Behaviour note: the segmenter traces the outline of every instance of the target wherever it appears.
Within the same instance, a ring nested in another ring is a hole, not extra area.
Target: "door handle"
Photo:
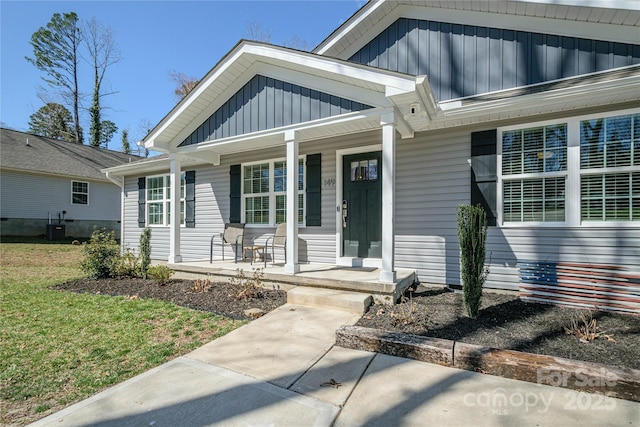
[[[345,200],[343,200],[342,205],[342,214],[343,228],[346,228],[347,224],[347,218],[348,214],[347,207],[347,201]]]

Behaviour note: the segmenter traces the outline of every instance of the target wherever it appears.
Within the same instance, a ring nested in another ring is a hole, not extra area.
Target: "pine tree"
[[[39,29],[32,35],[30,43],[33,48],[33,58],[25,57],[28,61],[46,74],[43,80],[53,87],[61,89],[60,96],[72,105],[73,115],[73,127],[74,141],[82,144],[83,138],[79,115],[79,101],[80,95],[78,83],[79,49],[82,38],[77,15],[73,12],[61,14],[56,13],[52,16],[51,20],[46,26]]]
[[[61,140],[70,141],[75,141],[74,125],[72,116],[68,109],[62,105],[57,103],[48,103],[43,106],[35,113],[30,116],[29,124],[29,132],[37,135]]]

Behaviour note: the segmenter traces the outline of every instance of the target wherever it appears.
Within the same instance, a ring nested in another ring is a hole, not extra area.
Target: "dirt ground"
[[[360,326],[454,340],[497,348],[508,349],[600,363],[612,366],[640,369],[640,358],[636,355],[640,345],[640,316],[528,303],[523,302],[513,295],[484,292],[481,312],[476,320],[465,316],[461,293],[420,286],[412,292],[408,292],[403,303],[392,306],[373,305],[357,324]],[[237,319],[248,319],[244,312],[248,308],[258,308],[268,312],[286,303],[286,292],[279,290],[263,290],[262,298],[246,299],[234,299],[240,290],[227,282],[213,283],[207,292],[194,292],[192,288],[194,281],[173,279],[167,285],[158,285],[153,280],[131,279],[106,279],[98,280],[82,279],[58,285],[57,289],[75,292],[85,292],[161,299],[186,307],[217,313]],[[584,342],[580,337],[566,332],[565,327],[572,330],[574,325],[582,326],[593,318],[596,322],[596,339]]]
[[[205,292],[195,292],[192,288],[194,281],[188,280],[171,279],[166,285],[159,285],[152,280],[148,280],[132,278],[122,279],[81,279],[64,283],[56,286],[55,289],[83,293],[129,296],[136,296],[140,298],[150,298],[168,301],[181,306],[223,315],[236,319],[250,319],[243,312],[251,308],[257,308],[268,312],[286,303],[286,291],[263,289],[261,298],[243,299],[237,299],[233,298],[239,293],[239,288],[231,285],[227,282],[211,283],[211,287]]]
[[[461,294],[441,289],[436,289],[419,286],[415,291],[407,293],[403,303],[392,307],[373,305],[356,325],[385,330],[453,340],[496,348],[507,349],[599,363],[613,366],[640,369],[640,359],[637,354],[640,347],[640,316],[626,314],[586,310],[542,304],[525,303],[513,295],[484,292],[481,311],[477,319],[472,319],[465,315]],[[566,332],[565,327],[572,331],[574,322],[580,327],[594,319],[597,339],[581,341],[580,337]]]

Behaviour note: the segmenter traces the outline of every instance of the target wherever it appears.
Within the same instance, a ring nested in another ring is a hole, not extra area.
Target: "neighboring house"
[[[66,236],[78,237],[89,237],[95,228],[113,230],[120,236],[121,210],[121,192],[119,186],[107,179],[101,169],[121,165],[141,158],[136,156],[89,146],[47,138],[7,129],[0,129],[0,229],[3,236],[10,235],[33,236],[47,234],[47,224],[64,225]]]
[[[245,223],[249,237],[272,233],[276,224],[287,220],[288,245],[285,272],[297,273],[300,262],[379,267],[381,282],[394,282],[397,268],[415,269],[421,282],[460,285],[456,211],[459,204],[482,203],[490,218],[487,259],[490,272],[485,287],[516,290],[531,282],[543,287],[545,280],[559,282],[562,269],[622,272],[640,270],[640,3],[629,1],[592,1],[583,6],[574,1],[529,1],[454,2],[401,0],[368,2],[311,53],[250,41],[240,41],[144,139],[147,148],[168,153],[167,158],[110,168],[109,174],[124,178],[124,243],[136,247],[142,227],[152,226],[152,257],[175,262],[208,258],[210,237],[228,222]],[[180,216],[180,226],[170,222]]]

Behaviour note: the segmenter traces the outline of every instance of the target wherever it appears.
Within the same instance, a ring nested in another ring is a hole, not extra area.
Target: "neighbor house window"
[[[147,224],[158,226],[168,226],[171,220],[170,215],[170,175],[157,176],[147,177],[146,188],[147,195],[146,199],[147,213]],[[184,226],[184,192],[185,176],[183,172],[181,176],[180,203],[180,224]]]
[[[88,201],[89,183],[86,182],[72,181],[72,190],[71,194],[72,198],[72,204],[88,205]]]
[[[287,167],[285,159],[243,165],[242,171],[243,175],[243,202],[244,222],[248,224],[273,226],[286,221],[286,187]],[[304,224],[305,184],[304,175],[304,158],[299,158],[297,171],[298,177],[298,224]]]
[[[625,221],[640,220],[640,114],[626,115],[580,121],[580,168],[581,220],[586,221]]]
[[[565,218],[565,198],[567,167],[567,125],[563,123],[538,127],[502,131],[502,144],[503,222],[563,222]]]

